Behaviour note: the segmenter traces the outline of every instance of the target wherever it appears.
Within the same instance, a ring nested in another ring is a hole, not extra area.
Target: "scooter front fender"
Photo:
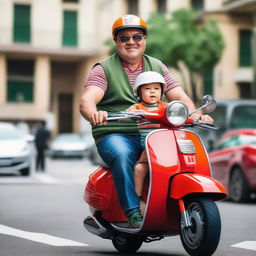
[[[215,200],[221,200],[225,198],[227,194],[227,192],[223,185],[218,181],[211,177],[202,175],[201,174],[191,173],[183,173],[175,176],[174,177],[171,182],[170,189],[169,197],[174,199],[178,199],[182,198],[187,195],[192,194],[206,194],[211,197]]]

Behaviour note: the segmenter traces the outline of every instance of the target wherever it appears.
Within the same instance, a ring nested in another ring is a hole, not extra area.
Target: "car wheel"
[[[28,176],[30,172],[30,168],[23,168],[25,169],[20,170],[21,175],[24,176]]]
[[[244,202],[249,200],[250,193],[249,190],[248,186],[241,169],[237,167],[233,170],[233,171],[231,175],[229,187],[229,195],[232,200],[236,202]]]

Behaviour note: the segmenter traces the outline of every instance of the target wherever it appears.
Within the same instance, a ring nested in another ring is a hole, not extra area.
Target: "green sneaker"
[[[131,228],[140,228],[143,220],[143,217],[140,212],[136,212],[130,216],[129,219],[129,224]]]

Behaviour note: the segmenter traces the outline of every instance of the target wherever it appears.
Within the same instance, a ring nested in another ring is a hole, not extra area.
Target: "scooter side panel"
[[[178,234],[179,228],[179,215],[177,202],[173,200],[171,203],[171,209],[169,209],[170,205],[168,205],[169,187],[170,177],[177,173],[179,170],[180,163],[177,154],[176,140],[173,131],[169,130],[157,130],[148,135],[146,146],[150,169],[148,194],[147,199],[147,206],[145,212],[143,231],[158,231],[165,232],[168,234]]]
[[[112,175],[109,169],[103,167],[99,167],[95,172],[90,175],[89,180],[85,188],[84,199],[91,207],[95,211],[102,211],[102,218],[103,218],[110,222],[119,222],[127,220],[122,210],[118,200],[117,193],[113,181]],[[115,211],[112,210],[115,209]]]

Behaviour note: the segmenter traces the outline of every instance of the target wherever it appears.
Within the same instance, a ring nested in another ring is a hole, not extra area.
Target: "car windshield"
[[[234,110],[231,120],[231,128],[256,128],[256,106],[250,105],[244,105],[240,106],[237,106]]]
[[[61,142],[76,142],[76,141],[78,142],[82,140],[83,139],[79,137],[79,136],[75,134],[71,134],[69,135],[61,135],[56,138],[56,141]]]
[[[227,108],[226,106],[218,105],[215,110],[215,111],[210,114],[214,120],[216,128],[217,127],[219,127],[219,129],[223,130],[225,128],[225,124],[224,120],[226,119],[227,113]]]
[[[20,139],[21,138],[21,134],[16,130],[12,127],[0,127],[0,140],[18,139]]]

